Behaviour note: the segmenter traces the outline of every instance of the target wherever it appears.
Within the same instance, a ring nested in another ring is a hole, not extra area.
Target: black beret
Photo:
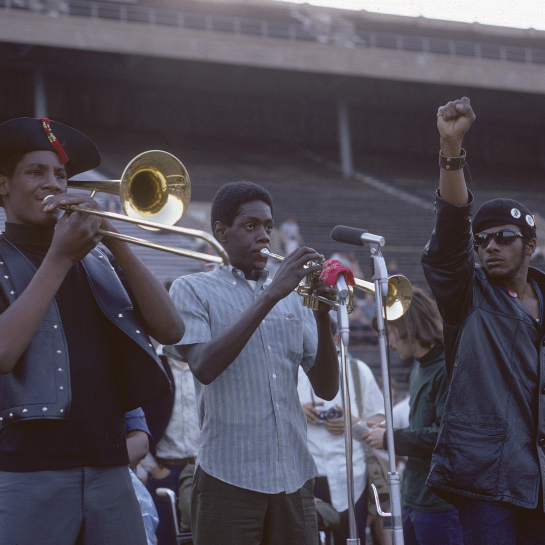
[[[55,148],[48,136],[40,119],[22,117],[12,119],[0,125],[0,157],[8,157],[17,154],[43,150],[58,152],[64,150],[68,158],[65,166],[69,177],[90,170],[99,166],[101,161],[100,153],[92,140],[77,130],[61,123],[53,121],[49,122],[51,133],[57,140],[63,150]]]
[[[482,232],[482,230],[497,226],[509,224],[524,226],[531,228],[535,238],[536,234],[535,220],[529,210],[523,205],[515,200],[509,199],[498,198],[486,202],[481,205],[474,217],[472,227],[474,233]]]

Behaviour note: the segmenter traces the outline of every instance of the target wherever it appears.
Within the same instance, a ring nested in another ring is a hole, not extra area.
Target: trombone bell
[[[182,218],[189,205],[191,194],[191,188],[189,176],[184,166],[176,157],[163,151],[151,150],[136,156],[126,167],[121,178],[119,193],[122,206],[127,216],[137,219],[148,219],[153,218],[154,222],[165,225],[174,225]],[[141,227],[151,230],[159,230],[146,226]]]
[[[109,231],[99,230],[100,235],[135,244],[209,262],[229,265],[229,258],[224,248],[210,235],[204,231],[179,227],[175,225],[182,217],[188,208],[191,194],[191,186],[189,176],[184,166],[175,156],[163,151],[151,150],[138,155],[127,165],[120,180],[68,180],[68,187],[89,190],[93,192],[102,192],[119,195],[126,216],[114,213],[87,209],[73,205],[61,208],[135,224],[144,229],[155,231],[163,230],[204,240],[214,248],[218,256],[172,247]]]

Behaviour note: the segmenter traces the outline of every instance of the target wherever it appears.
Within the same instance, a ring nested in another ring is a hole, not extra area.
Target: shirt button
[[[279,408],[280,404],[279,406],[279,403],[276,403],[276,407]]]
[[[541,438],[538,443],[538,445],[543,446],[545,443],[545,438]]]
[[[273,374],[273,378],[276,378],[278,376],[275,374]]]
[[[270,350],[272,350],[271,346],[269,344],[267,348]]]

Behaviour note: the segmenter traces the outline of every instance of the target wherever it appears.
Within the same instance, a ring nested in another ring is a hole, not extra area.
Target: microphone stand
[[[349,332],[348,313],[346,305],[349,295],[349,291],[343,274],[339,274],[337,278],[336,285],[338,292],[338,296],[337,319],[340,339],[341,361],[341,387],[344,421],[347,480],[348,506],[349,530],[349,537],[346,544],[360,545],[360,540],[358,536],[355,515],[355,509],[353,468],[352,453],[353,449],[352,434],[352,425],[350,395],[348,385],[348,379],[346,355],[346,351],[349,341]]]
[[[379,341],[385,410],[386,431],[389,463],[388,481],[391,505],[391,513],[384,513],[381,508],[376,488],[372,484],[378,515],[385,517],[391,517],[391,526],[393,533],[393,545],[404,545],[400,490],[400,477],[396,469],[393,428],[393,419],[389,372],[389,356],[387,332],[385,300],[388,292],[388,275],[384,258],[381,253],[380,242],[376,240],[369,240],[373,274],[372,279],[375,283],[375,290],[377,325]],[[362,235],[362,239],[367,235]]]

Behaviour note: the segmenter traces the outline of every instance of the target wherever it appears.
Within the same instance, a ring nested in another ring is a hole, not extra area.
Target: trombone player
[[[103,240],[112,257],[97,249],[99,228],[114,231],[108,220],[80,212],[59,216],[59,207],[73,204],[98,210],[96,202],[86,194],[67,194],[67,178],[100,165],[100,155],[94,143],[79,131],[47,119],[17,118],[0,125],[0,198],[6,214],[6,230],[0,237],[0,543],[58,545],[115,543],[125,545],[146,545],[146,533],[127,467],[128,461],[123,413],[168,394],[170,388],[146,332],[165,345],[175,343],[183,336],[184,324],[163,286],[138,259],[126,243],[111,239]]]
[[[329,400],[334,399],[339,387],[339,366],[330,327],[329,306],[323,303],[313,314],[293,291],[306,275],[320,269],[319,265],[304,268],[306,263],[324,257],[309,248],[299,248],[284,259],[272,281],[268,279],[267,260],[260,252],[270,247],[270,235],[274,225],[272,200],[268,192],[256,184],[237,182],[221,186],[212,203],[211,221],[214,235],[227,251],[232,266],[178,278],[169,290],[186,323],[186,332],[179,346],[168,349],[178,351],[178,358],[188,362],[194,376],[201,431],[201,440],[192,492],[192,531],[195,545],[216,544],[220,535],[224,545],[315,545],[319,539],[313,493],[316,467],[306,445],[306,423],[297,392],[297,378],[299,365],[307,374],[317,396]],[[317,281],[310,290],[320,296],[336,296],[336,288]]]

